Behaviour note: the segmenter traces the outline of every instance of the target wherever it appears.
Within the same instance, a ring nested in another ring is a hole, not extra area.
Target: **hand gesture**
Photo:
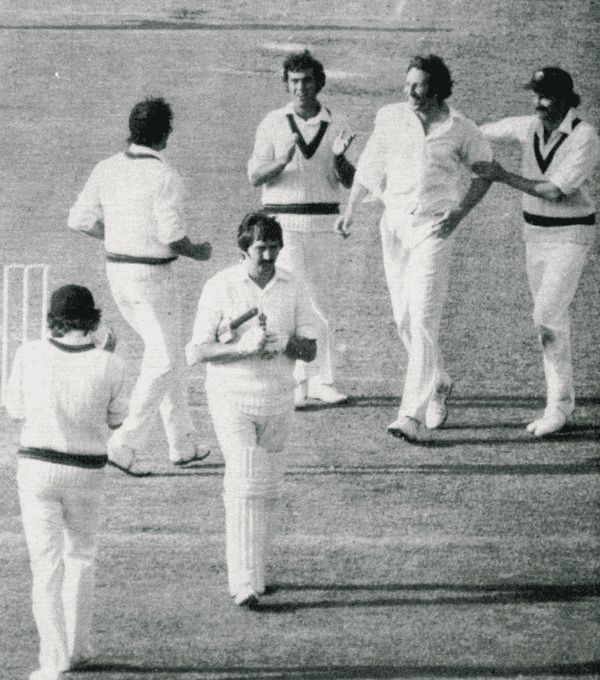
[[[348,230],[353,221],[352,215],[344,215],[339,217],[338,217],[335,223],[334,230],[340,236],[345,239],[349,237],[352,233]]]
[[[237,343],[236,347],[240,354],[248,356],[252,355],[259,354],[263,351],[267,343],[267,335],[264,328],[259,325],[254,325],[242,335]]]
[[[433,225],[432,233],[438,236],[440,239],[447,239],[458,226],[464,215],[460,210],[450,210],[445,213],[438,222]]]
[[[356,135],[348,132],[344,129],[342,129],[334,140],[332,147],[332,151],[334,156],[340,156],[344,154],[351,144],[354,139]]]

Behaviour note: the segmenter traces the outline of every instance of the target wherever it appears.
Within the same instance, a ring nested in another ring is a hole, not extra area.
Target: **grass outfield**
[[[280,589],[252,613],[232,607],[226,586],[221,490],[223,463],[207,413],[202,368],[193,369],[190,397],[197,426],[215,451],[206,462],[183,472],[168,466],[162,432],[156,427],[140,465],[154,474],[141,480],[108,471],[106,520],[99,554],[96,621],[99,667],[70,677],[84,680],[344,678],[514,678],[599,677],[600,648],[598,555],[600,392],[600,253],[596,247],[587,265],[572,309],[573,350],[578,409],[567,431],[544,442],[528,437],[523,425],[543,406],[544,383],[525,276],[518,193],[496,185],[460,228],[442,337],[448,368],[456,383],[448,422],[429,447],[414,447],[384,433],[397,410],[404,366],[383,276],[375,206],[365,204],[340,262],[337,335],[340,387],[353,396],[346,406],[297,412],[288,450],[289,470],[271,571]],[[142,346],[118,315],[106,283],[100,244],[65,230],[67,211],[95,162],[123,146],[129,108],[146,94],[162,94],[173,104],[175,129],[166,154],[186,178],[191,236],[213,240],[215,258],[205,265],[186,261],[179,264],[188,337],[197,299],[206,277],[236,259],[234,231],[243,213],[259,204],[259,194],[246,182],[245,169],[257,123],[267,111],[287,102],[278,69],[290,45],[306,45],[324,62],[329,77],[321,101],[346,115],[358,135],[349,155],[355,160],[367,140],[377,108],[399,98],[407,59],[418,50],[433,50],[446,57],[456,82],[451,104],[479,122],[530,111],[530,99],[517,87],[539,65],[557,63],[574,73],[583,117],[599,126],[598,8],[588,0],[497,2],[419,0],[241,2],[81,1],[63,13],[38,0],[7,0],[0,9],[4,141],[2,157],[2,263],[43,261],[52,264],[52,287],[71,280],[89,286],[120,337],[119,351],[129,362],[133,382]],[[16,428],[2,411],[0,461],[0,680],[21,680],[36,667],[37,640],[30,608],[30,576],[14,483]],[[516,149],[499,146],[498,157],[517,168]],[[600,172],[593,179],[597,197]]]

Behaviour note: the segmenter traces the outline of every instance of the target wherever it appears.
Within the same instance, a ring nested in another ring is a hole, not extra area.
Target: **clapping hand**
[[[334,140],[332,147],[332,151],[335,156],[340,156],[344,154],[351,144],[354,139],[356,135],[351,133],[344,129],[342,129]]]

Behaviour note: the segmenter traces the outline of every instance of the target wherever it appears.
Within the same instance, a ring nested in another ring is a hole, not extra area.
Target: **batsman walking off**
[[[209,452],[194,441],[193,426],[188,403],[188,387],[180,320],[180,295],[173,266],[179,255],[202,261],[211,258],[210,243],[192,243],[186,234],[182,203],[183,189],[180,177],[165,161],[162,154],[172,129],[172,108],[161,98],[145,100],[135,105],[129,116],[129,148],[101,162],[96,166],[69,214],[69,227],[105,241],[106,250],[107,275],[113,297],[124,318],[144,341],[144,352],[140,374],[131,396],[128,416],[119,432],[109,440],[109,456],[112,462],[127,470],[133,465],[136,452],[142,445],[151,420],[159,410],[165,429],[171,462],[177,466],[203,459]]]
[[[281,225],[274,219],[261,213],[251,213],[243,219],[238,231],[238,244],[243,256],[242,262],[220,272],[206,283],[199,300],[192,338],[186,349],[188,363],[206,362],[206,387],[209,409],[225,461],[224,498],[226,521],[226,544],[229,590],[237,606],[253,606],[268,589],[265,573],[269,535],[273,528],[277,503],[282,491],[285,464],[284,447],[294,407],[294,361],[312,362],[316,355],[317,320],[305,284],[289,272],[275,265],[283,244]],[[233,330],[231,322],[254,308],[260,312]]]

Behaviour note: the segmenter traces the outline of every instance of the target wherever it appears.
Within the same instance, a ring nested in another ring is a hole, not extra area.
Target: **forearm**
[[[178,241],[170,243],[169,246],[171,250],[174,254],[190,258],[196,260],[206,260],[210,258],[211,252],[211,248],[209,243],[193,243],[187,236]]]
[[[470,186],[460,203],[457,209],[461,215],[461,219],[468,215],[475,206],[481,201],[488,191],[492,183],[491,181],[480,177],[477,177],[472,179]]]
[[[334,167],[336,175],[344,188],[349,188],[352,186],[356,170],[353,164],[348,161],[344,154],[334,156]]]
[[[499,181],[513,188],[535,197],[544,199],[552,202],[556,202],[560,201],[564,194],[556,185],[551,182],[545,181],[541,182],[537,180],[528,179],[514,173],[504,171],[503,175],[499,179]]]
[[[348,216],[352,215],[357,207],[369,193],[368,189],[358,181],[353,181],[352,187],[345,210],[345,215]]]
[[[290,161],[286,158],[280,158],[271,162],[261,165],[251,172],[249,176],[249,181],[252,186],[257,187],[277,179],[281,174]]]
[[[317,348],[316,340],[292,335],[290,337],[284,352],[287,357],[294,360],[301,360],[308,363],[313,361],[316,358]]]

